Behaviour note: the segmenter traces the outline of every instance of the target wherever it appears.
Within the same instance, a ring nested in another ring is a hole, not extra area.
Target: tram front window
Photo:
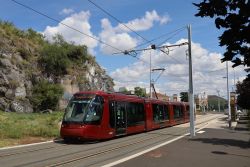
[[[66,109],[66,110],[63,121],[66,122],[74,122],[90,124],[99,124],[101,120],[103,111],[103,103],[104,101],[102,97],[100,96],[89,95],[87,96],[82,95],[80,96],[74,96],[70,101]]]

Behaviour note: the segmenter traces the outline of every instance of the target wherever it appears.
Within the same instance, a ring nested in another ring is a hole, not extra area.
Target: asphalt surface
[[[182,137],[189,132],[189,123],[176,126],[119,138],[102,142],[86,143],[75,143],[69,144],[61,142],[57,142],[7,149],[0,149],[0,167],[18,166],[29,167],[67,166],[81,167],[86,166],[93,167],[106,165],[111,166],[117,164],[118,167],[128,167],[135,166],[140,167],[155,166],[159,167],[164,166],[177,167],[181,166],[190,167],[202,166],[217,167],[225,166],[242,167],[250,167],[250,144],[249,142],[250,132],[247,128],[247,119],[242,118],[234,129],[229,129],[225,115],[217,114],[207,114],[203,115],[197,115],[196,124],[196,129],[207,127],[198,131],[193,139],[188,136]],[[137,157],[132,159],[127,157]],[[125,159],[126,161],[121,161]]]
[[[188,136],[162,147],[144,154],[140,156],[115,166],[120,167],[129,167],[133,166],[140,167],[167,167],[165,166],[174,167],[181,167],[179,166],[191,167],[250,167],[250,132],[247,127],[247,120],[244,118],[240,119],[236,127],[232,129],[229,129],[225,118],[221,118],[211,124],[206,128],[197,133],[195,137],[191,138]]]
[[[167,142],[168,143],[182,137],[189,132],[189,123],[185,124],[181,124],[173,127],[164,128],[156,130],[138,134],[121,137],[114,139],[105,141],[97,142],[89,142],[65,143],[61,141],[46,143],[35,145],[16,147],[5,149],[0,149],[0,167],[49,167],[55,166],[90,167],[99,167],[104,165],[111,166],[110,164],[125,158],[136,155],[141,155],[145,152],[159,148]],[[210,122],[226,116],[219,114],[208,114],[206,115],[197,115],[196,120],[196,128],[201,128],[205,126]],[[175,149],[179,149],[178,144]]]

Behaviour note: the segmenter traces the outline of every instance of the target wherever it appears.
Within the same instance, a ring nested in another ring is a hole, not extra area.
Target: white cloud
[[[127,28],[128,26],[131,29],[135,31],[142,31],[147,30],[153,27],[153,25],[155,22],[159,22],[161,24],[165,24],[169,22],[170,21],[170,17],[168,16],[159,16],[157,12],[154,10],[150,12],[148,10],[143,17],[139,19],[138,18],[130,21],[127,23],[125,23],[126,27],[124,25],[120,24],[116,27],[115,26],[115,31],[120,32],[120,31],[124,32],[128,32],[132,31]]]
[[[106,54],[110,54],[121,51],[135,47],[137,44],[137,39],[136,39],[132,37],[127,33],[116,33],[113,28],[108,19],[102,19],[101,23],[102,25],[103,30],[99,35],[102,41],[106,41],[104,42],[107,43],[112,46],[116,46],[114,47],[119,49],[115,49],[109,46],[102,44],[101,45],[101,50]]]
[[[204,48],[198,43],[192,42],[193,75],[194,88],[195,94],[205,92],[208,94],[217,94],[216,89],[220,90],[222,96],[226,94],[226,78],[222,78],[226,76],[226,63],[221,63],[222,55],[218,53],[214,53],[210,52]],[[187,46],[183,46],[181,47],[177,47],[173,50],[169,52],[169,55],[163,54],[162,52],[153,50],[151,51],[152,61],[152,68],[156,68],[163,67],[166,69],[159,79],[155,85],[156,88],[160,90],[161,93],[166,93],[169,95],[183,91],[188,91],[188,85],[189,81],[188,76],[188,60],[186,54]],[[149,88],[149,65],[141,62],[135,62],[128,67],[124,67],[116,70],[111,73],[111,75],[114,79],[116,84],[116,90],[121,86],[129,85],[129,87],[134,86],[139,86]],[[234,81],[234,74],[235,72],[237,82],[237,76],[245,75],[244,71],[244,67],[238,67],[234,70],[231,68],[232,64],[230,61],[229,66],[229,73],[230,89],[231,91]],[[140,56],[141,59],[147,62],[149,62],[150,51],[146,52],[143,52]],[[155,72],[152,74],[152,78],[155,79],[159,76],[159,72]],[[177,44],[188,41],[186,39],[182,39],[173,44]],[[170,45],[169,43],[166,45]]]
[[[74,10],[70,8],[65,8],[61,11],[60,12],[59,14],[62,15],[66,14],[67,15],[75,12],[74,11]]]
[[[125,25],[129,27],[130,29],[121,24],[119,24],[116,26],[112,26],[109,20],[105,18],[101,20],[102,30],[102,31],[99,35],[100,39],[106,43],[110,44],[111,46],[115,46],[115,48],[113,48],[103,44],[101,44],[101,51],[105,53],[106,54],[110,54],[126,50],[133,48],[138,44],[139,40],[143,40],[139,38],[141,37],[134,38],[136,37],[132,37],[129,33],[131,33],[131,28],[134,31],[144,31],[149,29],[153,27],[154,23],[158,22],[161,24],[165,24],[169,22],[170,18],[167,16],[159,16],[155,10],[151,12],[147,11],[143,17],[139,19],[137,18],[127,22],[129,23],[124,23]],[[117,48],[119,49],[114,49]]]
[[[91,50],[97,46],[98,44],[99,43],[95,40],[87,36],[82,34],[63,25],[64,24],[74,28],[75,29],[76,29],[83,33],[93,37],[98,38],[99,37],[94,36],[92,32],[91,31],[91,27],[89,23],[90,12],[88,11],[82,11],[79,13],[75,13],[61,21],[57,26],[47,26],[43,33],[48,40],[52,41],[54,35],[59,34],[63,35],[66,41],[70,42],[74,42],[76,44],[87,45],[90,50]]]
[[[147,66],[142,62],[136,62],[130,66],[115,70],[115,71],[111,73],[111,75],[114,79],[115,78],[120,81],[131,82],[138,81],[138,79],[144,80],[147,79],[147,78],[149,71]],[[148,73],[146,72],[147,70],[148,72]]]

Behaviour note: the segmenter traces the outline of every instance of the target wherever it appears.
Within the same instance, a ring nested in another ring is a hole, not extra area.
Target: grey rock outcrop
[[[17,68],[16,64],[13,64],[10,59],[11,59],[13,54],[5,54],[5,56],[1,55],[0,56],[1,57],[0,64],[0,110],[4,111],[23,112],[33,112],[33,108],[28,99],[25,84],[26,78],[25,74],[22,70]],[[30,87],[29,90],[31,90]]]
[[[60,83],[64,89],[64,95],[62,99],[67,101],[63,103],[65,108],[65,106],[70,97],[75,93],[79,91],[94,90],[98,90],[113,91],[113,81],[100,66],[99,66],[94,57],[88,54],[84,55],[86,59],[82,60],[82,67],[80,63],[78,68],[71,67],[70,72],[66,73],[67,75],[54,76],[54,79],[47,71],[46,75],[43,71],[41,63],[39,65],[39,57],[44,43],[49,44],[33,32],[29,35],[26,31],[22,31],[9,24],[2,26],[0,21],[0,111],[7,111],[23,113],[27,113],[34,112],[34,107],[31,102],[33,102],[32,95],[32,90],[35,85],[43,80],[46,80],[53,83]],[[74,60],[71,61],[75,63]]]

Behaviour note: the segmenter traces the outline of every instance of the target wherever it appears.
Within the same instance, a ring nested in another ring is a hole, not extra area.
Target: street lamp
[[[226,62],[226,66],[227,76],[222,78],[226,78],[227,80],[227,93],[228,107],[228,120],[229,128],[231,128],[231,113],[230,98],[229,86],[229,82],[228,79],[229,81],[228,67],[228,61]]]

